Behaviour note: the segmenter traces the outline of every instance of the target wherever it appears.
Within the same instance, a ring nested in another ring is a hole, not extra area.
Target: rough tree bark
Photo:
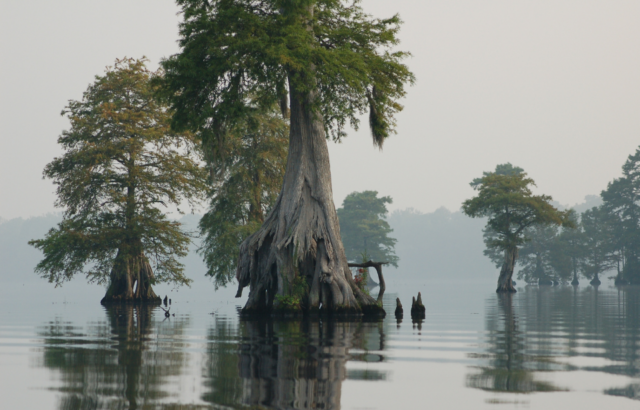
[[[315,92],[300,92],[294,89],[290,81],[290,139],[288,157],[282,190],[273,208],[260,229],[241,244],[236,276],[239,285],[237,297],[241,296],[243,287],[250,286],[248,301],[243,309],[243,313],[263,313],[271,311],[304,310],[317,310],[321,307],[324,312],[360,313],[383,315],[384,311],[373,298],[361,291],[355,284],[348,266],[340,234],[339,224],[333,200],[328,149],[321,116],[313,108]],[[301,291],[300,282],[305,286]]]
[[[517,292],[513,284],[512,278],[518,253],[517,247],[515,247],[505,250],[504,260],[498,281],[498,285],[496,291],[497,293],[505,292],[513,293]]]
[[[155,294],[151,286],[151,282],[154,277],[153,271],[146,256],[140,251],[135,255],[129,255],[123,256],[124,252],[119,251],[114,265],[110,274],[110,283],[105,296],[101,301],[102,304],[135,302],[140,302],[160,304],[162,299]]]

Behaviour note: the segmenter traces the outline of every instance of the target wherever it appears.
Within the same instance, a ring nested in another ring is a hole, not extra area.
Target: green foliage
[[[563,270],[570,269],[573,275],[573,277],[577,279],[580,266],[584,253],[583,240],[584,242],[584,234],[580,225],[576,212],[570,211],[569,217],[574,227],[563,228],[556,239],[556,243],[554,250],[556,264],[560,264],[564,265]]]
[[[387,236],[393,231],[386,220],[388,212],[386,204],[392,204],[392,199],[388,196],[379,198],[377,191],[352,192],[344,199],[342,207],[337,210],[340,223],[340,230],[348,261],[355,261],[365,252],[373,261],[386,261],[397,268],[399,259],[395,253],[396,239]]]
[[[518,278],[523,279],[527,282],[536,281],[540,279],[562,279],[555,275],[552,256],[555,256],[556,240],[558,232],[558,227],[554,225],[536,225],[527,229],[525,233],[526,242],[519,251],[519,257],[518,264],[522,267],[518,273]],[[561,271],[564,280],[564,271]]]
[[[601,274],[613,268],[612,261],[610,255],[612,250],[613,238],[611,234],[611,218],[602,207],[595,207],[582,213],[581,224],[583,231],[582,243],[583,251],[581,261],[581,268],[584,275],[590,279],[597,277]]]
[[[304,277],[297,275],[288,287],[286,295],[277,294],[274,299],[275,302],[278,308],[284,310],[300,310],[302,307],[302,302],[304,297],[308,292],[308,285]]]
[[[395,131],[394,115],[403,108],[397,101],[405,95],[404,83],[414,82],[414,77],[401,61],[410,54],[392,50],[399,42],[397,36],[401,22],[398,16],[385,19],[373,18],[362,11],[358,1],[320,0],[294,1],[272,0],[177,0],[184,19],[180,26],[180,53],[161,62],[166,73],[161,82],[164,96],[170,100],[175,113],[173,124],[174,128],[197,130],[205,141],[223,138],[256,104],[267,108],[279,103],[285,112],[287,92],[315,93],[312,110],[322,117],[326,131],[336,140],[345,136],[344,128],[347,121],[357,129],[360,115],[369,111],[374,144],[381,146],[386,137]]]
[[[288,124],[272,111],[255,111],[249,114],[244,122],[240,123],[227,134],[223,143],[215,146],[216,152],[209,152],[207,161],[212,177],[209,211],[202,218],[199,225],[203,240],[199,253],[203,256],[208,268],[207,275],[213,277],[217,288],[226,285],[233,280],[241,242],[260,227],[266,215],[273,206],[281,188],[286,164],[288,137]]]
[[[98,76],[85,92],[81,101],[71,101],[63,112],[69,119],[72,127],[57,140],[65,152],[46,166],[43,174],[57,185],[57,206],[65,209],[62,222],[42,239],[29,242],[45,254],[35,270],[54,283],[59,284],[84,271],[91,281],[103,282],[107,279],[118,253],[122,256],[146,253],[155,264],[155,280],[185,284],[189,282],[178,259],[186,254],[190,238],[180,227],[179,223],[168,220],[159,208],[172,204],[178,207],[185,200],[192,206],[206,187],[206,173],[199,165],[200,156],[195,148],[193,136],[189,133],[175,133],[170,128],[171,111],[153,98],[156,89],[150,84],[150,78],[161,76],[161,72],[151,73],[145,66],[146,60],[117,59],[114,67],[108,67],[104,76]]]
[[[525,242],[520,249],[517,263],[521,268],[518,273],[518,278],[528,282],[536,282],[540,279],[548,279],[563,282],[568,282],[573,274],[577,275],[583,256],[583,233],[575,213],[570,209],[567,218],[571,221],[571,225],[560,228],[554,225],[534,225],[524,230]],[[500,249],[487,247],[484,252],[499,269],[502,264],[504,256]],[[485,229],[484,235],[485,243],[490,243],[497,236],[493,231]]]
[[[634,154],[629,156],[622,168],[622,176],[609,183],[606,190],[601,193],[604,202],[602,208],[610,217],[613,240],[611,244],[612,256],[617,266],[622,266],[621,276],[633,283],[640,283],[640,147]]]
[[[488,221],[485,229],[485,242],[488,248],[501,251],[505,251],[520,247],[526,243],[526,230],[530,227],[536,226],[555,225],[572,226],[572,222],[569,218],[569,213],[558,210],[550,204],[552,198],[546,195],[536,196],[530,191],[530,186],[536,184],[522,172],[515,172],[507,175],[503,175],[495,173],[486,173],[475,188],[478,192],[477,196],[464,202],[462,208],[464,213],[471,217],[487,217]],[[486,234],[489,230],[490,234]]]
[[[483,177],[491,175],[495,175],[512,176],[522,174],[524,174],[524,169],[514,166],[510,162],[505,164],[498,164],[494,172],[488,171],[483,171]],[[475,178],[470,184],[474,189],[478,189],[482,182],[482,177],[478,178]]]

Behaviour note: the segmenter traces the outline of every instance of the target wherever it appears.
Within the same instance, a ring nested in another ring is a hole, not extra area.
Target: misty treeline
[[[634,154],[629,156],[622,168],[622,176],[612,181],[601,194],[601,204],[582,211],[571,210],[569,216],[575,227],[567,227],[555,225],[533,225],[525,230],[526,241],[519,250],[517,277],[528,283],[550,284],[559,283],[579,283],[580,278],[584,278],[594,285],[600,285],[602,275],[610,275],[616,285],[640,284],[640,147]],[[498,268],[502,265],[504,258],[502,252],[488,246],[484,252]],[[484,228],[484,240],[487,245],[495,239],[495,233],[489,228]]]

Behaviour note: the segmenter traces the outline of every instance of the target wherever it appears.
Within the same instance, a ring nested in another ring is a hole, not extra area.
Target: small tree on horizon
[[[550,204],[552,197],[544,195],[533,195],[529,186],[535,186],[534,181],[523,172],[510,175],[501,175],[494,173],[486,173],[476,185],[476,179],[471,183],[478,192],[477,196],[464,202],[462,206],[463,213],[471,217],[488,217],[485,231],[489,229],[495,234],[486,243],[489,248],[503,252],[504,258],[498,281],[497,292],[516,292],[512,282],[512,277],[518,254],[518,249],[526,242],[525,229],[535,225],[559,225],[568,226],[572,224],[568,217],[568,212],[559,211]]]
[[[102,303],[121,301],[160,301],[152,288],[154,283],[167,282],[181,285],[190,283],[178,258],[186,255],[190,241],[189,235],[181,230],[180,223],[168,220],[161,209],[169,205],[180,206],[184,200],[192,206],[206,189],[206,172],[200,165],[200,156],[191,133],[174,133],[170,128],[171,111],[154,99],[155,88],[149,83],[151,78],[162,73],[148,71],[145,58],[139,60],[127,58],[118,60],[90,85],[80,101],[70,101],[63,114],[68,116],[71,126],[58,140],[65,152],[46,166],[42,175],[55,181],[57,198],[56,206],[64,208],[63,220],[43,238],[28,242],[43,252],[45,258],[37,264],[36,271],[58,286],[83,272],[89,281],[109,284]]]

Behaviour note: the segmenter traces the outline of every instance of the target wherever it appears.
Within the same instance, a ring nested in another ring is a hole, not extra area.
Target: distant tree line
[[[586,278],[592,285],[601,285],[601,276],[611,273],[616,285],[640,284],[640,147],[634,154],[629,156],[622,168],[622,176],[612,181],[601,194],[602,204],[580,213],[571,210],[567,217],[572,221],[571,226],[545,225],[538,224],[527,227],[524,233],[524,242],[519,250],[517,278],[526,282],[543,284],[566,283],[578,284],[580,277]],[[487,248],[484,253],[499,267],[503,264],[503,254],[490,246],[495,237],[495,231],[485,228],[484,237]]]
[[[568,212],[560,211],[552,205],[552,198],[547,195],[534,195],[530,188],[536,184],[522,169],[509,163],[498,165],[493,172],[484,172],[482,177],[474,179],[470,184],[477,192],[476,196],[464,202],[462,206],[463,213],[471,217],[487,217],[487,223],[484,230],[484,237],[487,248],[486,253],[501,268],[496,292],[516,292],[512,278],[516,264],[522,255],[523,248],[531,241],[527,234],[533,229],[555,229],[559,226],[570,228],[575,226]]]

